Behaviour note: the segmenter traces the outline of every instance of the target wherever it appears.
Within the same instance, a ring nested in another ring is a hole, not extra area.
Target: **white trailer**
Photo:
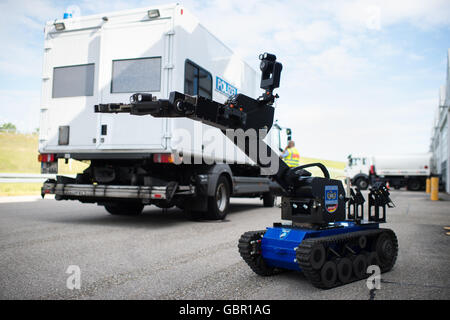
[[[348,162],[345,171],[346,176],[351,180],[352,184],[363,190],[367,189],[369,185],[377,181],[389,182],[390,186],[398,189],[405,186],[410,190],[416,191],[424,188],[426,178],[432,174],[431,169],[431,159],[432,157],[430,153],[425,153],[421,154],[399,155],[381,155],[377,156],[351,155],[348,158]]]
[[[74,179],[59,176],[57,181],[48,181],[43,187],[43,194],[54,193],[57,200],[69,199],[98,203],[114,214],[140,213],[144,204],[153,204],[163,207],[178,206],[190,211],[208,211],[213,218],[225,218],[230,196],[262,196],[266,206],[273,205],[273,195],[269,192],[271,183],[268,178],[260,176],[259,169],[217,129],[185,118],[170,119],[166,118],[138,117],[123,114],[115,115],[94,113],[94,105],[119,102],[128,103],[130,95],[136,92],[148,92],[159,98],[167,98],[171,90],[202,96],[221,102],[238,92],[254,97],[258,94],[258,77],[255,71],[212,34],[182,5],[169,5],[52,21],[45,25],[45,40],[39,146],[42,164],[42,173],[57,173],[57,158],[90,160],[90,167]],[[279,150],[279,133],[275,127],[267,136],[268,142],[275,150]],[[195,164],[173,165],[173,155],[196,160]]]

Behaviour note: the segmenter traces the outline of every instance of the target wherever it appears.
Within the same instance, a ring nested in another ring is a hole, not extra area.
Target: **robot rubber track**
[[[366,230],[352,233],[314,239],[308,239],[302,242],[296,251],[297,262],[308,280],[315,286],[323,289],[327,289],[366,278],[370,275],[365,272],[369,265],[375,265],[379,266],[382,273],[391,270],[395,263],[398,252],[398,243],[394,232],[389,229],[376,229],[374,230]],[[313,267],[315,248],[318,246],[323,246],[325,250],[325,260],[321,267]],[[361,237],[366,237],[366,245],[361,249],[360,242]],[[357,255],[352,247],[359,247],[360,251]],[[334,248],[332,252],[329,248]]]
[[[382,273],[390,271],[396,262],[398,251],[398,242],[394,232],[389,229],[379,229],[367,230],[333,236],[304,239],[296,249],[296,260],[306,278],[317,288],[328,289],[363,279],[368,277],[366,271],[367,265],[378,265]],[[261,247],[265,230],[250,231],[243,234],[239,240],[238,246],[240,255],[252,270],[260,276],[271,276],[282,270],[267,265],[263,257]]]

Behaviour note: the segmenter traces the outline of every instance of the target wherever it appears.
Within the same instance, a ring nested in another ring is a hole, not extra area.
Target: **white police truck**
[[[139,117],[123,114],[114,115],[94,113],[94,105],[120,102],[127,103],[134,92],[148,92],[159,98],[167,98],[171,90],[202,96],[221,102],[238,92],[254,97],[258,94],[258,76],[255,71],[212,34],[183,6],[176,4],[51,21],[46,24],[40,119],[39,149],[42,173],[58,173],[58,159],[88,160],[91,165],[75,177],[57,176],[56,180],[49,180],[42,186],[42,194],[55,194],[56,200],[75,200],[103,205],[110,214],[132,215],[141,213],[145,205],[153,204],[162,208],[177,206],[188,212],[214,219],[223,219],[228,212],[230,196],[243,197],[262,197],[265,206],[274,206],[274,197],[271,190],[278,187],[266,177],[260,175],[260,170],[220,130],[183,118],[165,118]],[[275,126],[266,138],[276,151],[280,148],[279,130]],[[174,164],[175,157],[183,159],[183,164]]]

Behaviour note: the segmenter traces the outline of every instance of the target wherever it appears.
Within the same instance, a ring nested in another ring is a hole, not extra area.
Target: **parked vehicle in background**
[[[431,167],[432,165],[431,161],[432,159],[431,153],[424,153],[422,154],[400,155],[368,156],[362,155],[349,155],[347,165],[345,169],[345,174],[350,179],[352,184],[362,190],[366,190],[371,185],[375,182],[380,181],[387,183],[396,190],[406,186],[408,190],[417,191],[425,188],[426,179],[432,175]]]
[[[278,186],[260,173],[260,169],[218,129],[184,118],[165,118],[137,117],[125,114],[114,115],[94,113],[94,105],[116,102],[128,103],[131,95],[137,92],[150,93],[159,98],[167,99],[171,90],[202,96],[222,103],[238,92],[255,97],[260,84],[256,72],[212,34],[184,7],[176,4],[53,21],[46,23],[39,148],[42,173],[57,173],[57,159],[89,160],[91,166],[74,178],[60,176],[44,183],[42,194],[55,194],[56,200],[76,200],[103,205],[109,213],[127,215],[139,214],[145,205],[153,204],[162,208],[177,206],[188,213],[199,212],[211,219],[224,219],[228,211],[230,196],[249,197],[262,197],[265,206],[274,206],[274,197],[271,191]],[[274,150],[279,150],[279,129],[273,128],[266,138]],[[191,163],[175,164],[174,157],[191,159]]]

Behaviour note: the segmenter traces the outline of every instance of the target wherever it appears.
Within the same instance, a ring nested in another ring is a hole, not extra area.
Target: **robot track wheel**
[[[238,244],[239,253],[244,260],[255,273],[261,276],[270,276],[275,274],[275,268],[267,266],[261,254],[261,240],[264,235],[265,230],[260,231],[253,231],[245,232],[240,238]]]
[[[296,253],[296,257],[299,265],[307,279],[316,287],[324,289],[328,289],[351,282],[366,278],[368,275],[366,271],[368,265],[378,265],[383,273],[391,270],[396,261],[398,250],[398,242],[395,233],[389,229],[373,229],[332,236],[306,239],[299,245]],[[326,249],[326,257],[324,262],[320,268],[314,263],[317,259],[313,258],[317,253],[317,248],[321,246]],[[366,238],[363,248],[359,245],[362,237]],[[335,252],[339,252],[339,257],[336,256]]]

